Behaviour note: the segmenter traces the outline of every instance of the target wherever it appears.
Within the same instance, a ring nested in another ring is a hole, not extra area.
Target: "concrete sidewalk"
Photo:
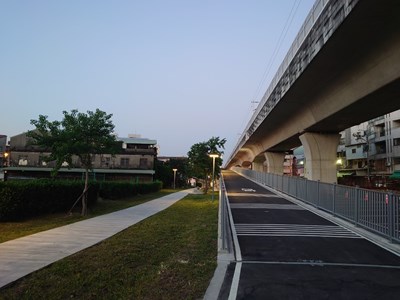
[[[0,288],[30,273],[40,269],[56,261],[96,244],[137,223],[167,208],[193,191],[191,189],[174,193],[139,205],[115,212],[71,224],[2,243],[0,245]]]

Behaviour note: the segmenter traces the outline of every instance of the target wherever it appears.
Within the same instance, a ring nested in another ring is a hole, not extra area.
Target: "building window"
[[[146,158],[140,158],[140,163],[139,168],[143,169],[147,169],[147,167],[148,159]]]
[[[377,154],[385,154],[386,152],[386,143],[384,142],[377,142],[379,143],[375,143],[376,151]]]
[[[18,163],[19,166],[27,166],[28,164],[28,157],[26,156],[19,156]]]
[[[353,155],[355,152],[356,154],[356,149],[354,147],[352,150]]]
[[[393,145],[396,146],[400,146],[400,138],[397,138],[393,139]]]
[[[128,167],[129,165],[129,158],[122,158],[121,157],[120,162],[121,167]]]

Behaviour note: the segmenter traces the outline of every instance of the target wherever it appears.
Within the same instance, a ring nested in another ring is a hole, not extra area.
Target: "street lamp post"
[[[4,152],[3,157],[4,157],[3,166],[4,166],[8,167],[9,165],[8,160],[9,162],[9,154],[8,152]]]
[[[175,167],[173,170],[174,174],[173,189],[175,189],[176,175],[177,170]]]
[[[209,154],[209,155],[213,160],[213,164],[212,181],[212,201],[214,201],[214,187],[215,179],[214,181],[215,175],[215,159],[220,156],[217,154]]]

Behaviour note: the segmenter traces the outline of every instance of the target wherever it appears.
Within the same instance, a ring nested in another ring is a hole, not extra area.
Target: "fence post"
[[[336,195],[337,187],[336,183],[334,183],[333,188],[333,205],[332,209],[333,211],[332,210],[334,217],[336,214]]]
[[[361,196],[361,190],[357,187],[356,186],[355,200],[354,198],[355,204],[354,217],[354,221],[355,225],[358,225],[359,223],[359,208]]]
[[[309,179],[305,178],[306,182],[305,180],[305,199],[303,199],[307,202],[310,202],[306,200],[308,200],[308,180]]]
[[[395,229],[395,218],[394,214],[395,210],[394,205],[394,196],[392,192],[385,195],[388,197],[387,201],[389,219],[388,222],[389,237],[391,242],[393,242],[395,232],[394,227]]]

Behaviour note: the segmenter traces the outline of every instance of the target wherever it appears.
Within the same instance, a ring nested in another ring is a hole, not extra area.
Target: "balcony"
[[[400,145],[398,146],[394,146],[393,149],[393,156],[396,157],[400,157]]]

